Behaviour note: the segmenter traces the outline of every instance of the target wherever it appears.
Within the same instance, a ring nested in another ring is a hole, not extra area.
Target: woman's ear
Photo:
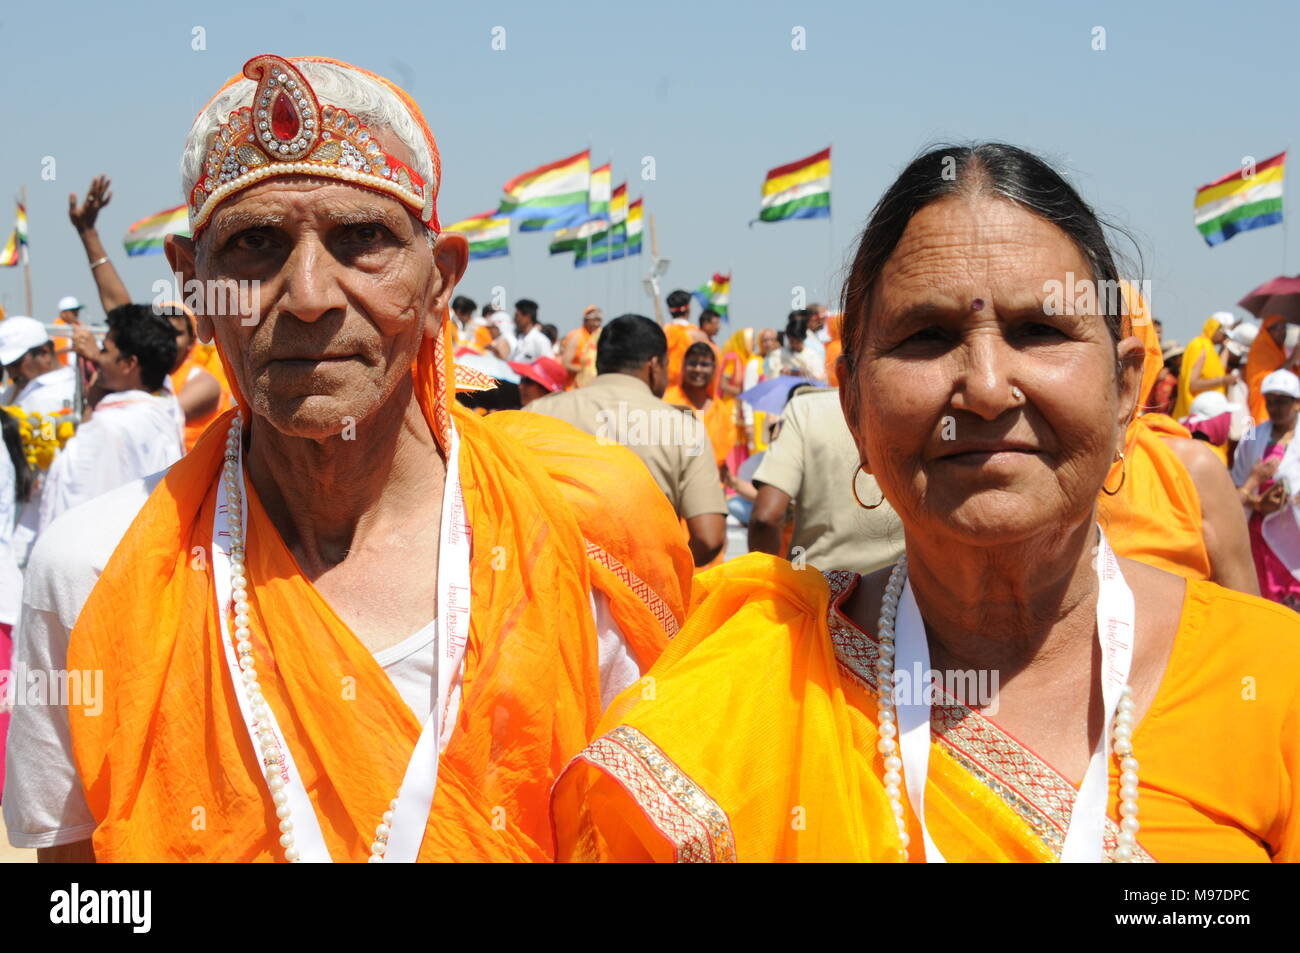
[[[1145,356],[1145,350],[1142,341],[1133,335],[1119,342],[1117,346],[1117,354],[1119,378],[1119,394],[1117,423],[1120,433],[1126,431],[1129,424],[1140,411],[1139,403],[1145,395],[1139,393],[1143,376],[1143,367]]]

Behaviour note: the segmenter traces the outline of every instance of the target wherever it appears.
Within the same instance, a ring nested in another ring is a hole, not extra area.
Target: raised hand
[[[69,194],[69,218],[78,232],[83,232],[94,228],[99,213],[111,200],[111,181],[107,175],[100,174],[93,179],[86,194],[85,201],[78,206],[76,193]]]

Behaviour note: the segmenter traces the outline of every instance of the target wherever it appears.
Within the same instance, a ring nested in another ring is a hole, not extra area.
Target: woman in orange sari
[[[1273,311],[1288,303],[1284,298],[1291,298],[1295,296],[1276,296],[1265,304],[1265,317],[1247,355],[1245,376],[1248,389],[1248,401],[1251,418],[1258,424],[1268,420],[1267,408],[1261,389],[1264,378],[1277,369],[1285,367],[1293,371],[1297,368],[1296,354],[1289,362],[1284,348],[1288,323],[1287,315]]]
[[[812,573],[755,553],[697,577],[687,623],[648,675],[654,699],[627,691],[607,711],[594,742],[566,769],[555,789],[553,810],[561,858],[631,860],[1098,861],[1289,861],[1300,857],[1300,618],[1265,601],[1114,556],[1096,521],[1096,498],[1125,479],[1124,438],[1138,398],[1143,353],[1113,295],[1067,313],[1046,304],[1049,286],[1066,280],[1118,284],[1117,270],[1099,222],[1073,188],[1040,159],[1009,145],[939,148],[911,162],[878,204],[858,246],[845,291],[841,396],[862,462],[904,523],[907,556],[890,570]]]

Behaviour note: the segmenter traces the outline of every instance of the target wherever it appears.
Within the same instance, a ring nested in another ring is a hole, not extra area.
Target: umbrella
[[[783,409],[792,390],[800,386],[809,385],[816,386],[818,382],[802,376],[779,375],[764,381],[739,395],[740,399],[750,404],[755,411],[778,415]]]
[[[468,353],[455,358],[456,363],[464,365],[481,372],[497,380],[515,384],[520,383],[520,375],[513,370],[507,362],[492,354]]]
[[[1295,277],[1279,276],[1259,286],[1238,302],[1238,305],[1257,317],[1263,317],[1262,311],[1271,297],[1282,295],[1300,295],[1300,276]]]

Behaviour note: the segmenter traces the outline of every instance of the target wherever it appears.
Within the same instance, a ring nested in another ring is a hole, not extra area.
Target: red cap
[[[515,362],[509,362],[509,366],[516,372],[541,386],[549,392],[553,393],[561,390],[567,378],[566,371],[561,363],[550,357],[542,356],[531,363]]]

